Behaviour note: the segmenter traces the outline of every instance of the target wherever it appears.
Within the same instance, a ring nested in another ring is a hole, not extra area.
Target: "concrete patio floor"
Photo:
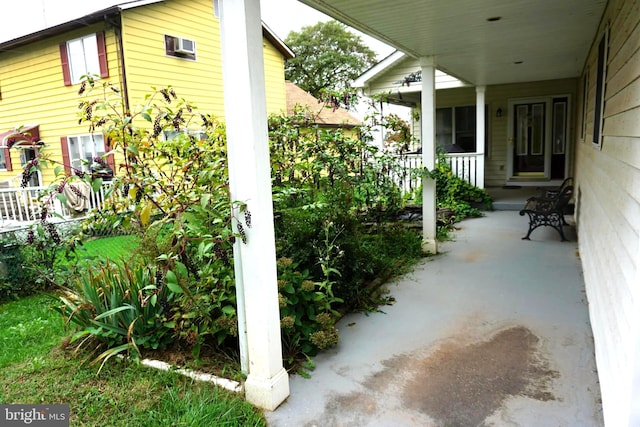
[[[316,368],[309,380],[295,374],[291,378],[291,396],[275,411],[266,414],[269,425],[274,427],[377,426],[536,426],[575,426],[586,427],[603,425],[598,382],[586,299],[574,231],[565,229],[569,242],[561,242],[556,230],[544,228],[534,231],[529,242],[521,240],[527,229],[527,219],[512,211],[494,211],[481,218],[460,222],[453,241],[442,243],[440,255],[425,259],[410,273],[387,285],[395,304],[381,307],[382,312],[348,315],[339,322],[340,345],[315,357]]]

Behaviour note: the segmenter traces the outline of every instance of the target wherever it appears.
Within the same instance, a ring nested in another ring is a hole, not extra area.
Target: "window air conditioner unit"
[[[192,40],[177,37],[174,41],[174,50],[176,53],[187,54],[195,54],[195,42]]]

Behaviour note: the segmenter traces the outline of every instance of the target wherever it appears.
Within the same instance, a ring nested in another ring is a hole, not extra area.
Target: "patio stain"
[[[413,361],[411,368],[415,375],[405,385],[402,398],[405,406],[429,415],[447,426],[478,426],[489,416],[498,409],[508,397],[520,395],[543,401],[555,400],[555,396],[548,390],[550,383],[560,375],[548,367],[548,362],[542,358],[537,349],[540,340],[525,327],[513,327],[497,333],[487,341],[470,344],[463,346],[453,343],[446,344],[425,358]],[[392,360],[387,366],[392,369],[398,369]]]
[[[372,375],[363,382],[365,391],[333,395],[325,407],[326,420],[321,424],[312,423],[307,425],[359,426],[368,424],[362,419],[374,419],[385,412],[376,402],[397,400],[397,411],[416,419],[415,425],[439,427],[451,427],[482,426],[487,418],[500,408],[509,397],[522,396],[541,401],[557,400],[550,389],[554,379],[559,378],[559,373],[551,368],[539,349],[540,339],[524,326],[514,326],[495,333],[484,341],[468,342],[468,338],[458,337],[446,341],[430,352],[398,355],[383,362],[384,369]]]
[[[478,262],[485,258],[485,254],[481,253],[477,251],[472,251],[474,252],[466,252],[462,254],[461,254],[463,261],[464,261],[468,263],[473,263]]]

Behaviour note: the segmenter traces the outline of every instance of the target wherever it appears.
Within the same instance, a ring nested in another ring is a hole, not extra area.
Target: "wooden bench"
[[[572,179],[569,178],[557,189],[547,191],[538,197],[532,197],[528,199],[524,207],[520,212],[520,216],[529,215],[529,230],[522,240],[530,240],[530,235],[532,231],[541,226],[551,226],[559,232],[562,241],[567,241],[562,226],[567,225],[564,216],[567,213],[570,201],[573,195]]]

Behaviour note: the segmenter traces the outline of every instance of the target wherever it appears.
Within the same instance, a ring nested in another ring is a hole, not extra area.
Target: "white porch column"
[[[436,157],[435,124],[435,58],[432,56],[420,58],[420,63],[422,75],[421,110],[421,129],[422,163],[425,168],[430,171],[434,169]],[[423,204],[423,250],[436,254],[437,250],[436,201],[436,189],[435,180],[425,175],[422,180],[423,188],[422,194]]]
[[[485,152],[485,98],[486,86],[476,86],[476,152],[478,155],[476,158],[476,186],[479,188],[484,188]]]
[[[259,0],[221,0],[221,33],[225,107],[231,196],[233,200],[244,202],[251,213],[251,227],[247,226],[241,214],[240,219],[245,224],[246,244],[237,238],[234,254],[239,254],[242,277],[239,284],[245,288],[240,290],[239,304],[244,299],[248,361],[248,375],[245,385],[246,400],[257,406],[272,411],[289,396],[289,386],[288,375],[282,364],[282,358],[274,230],[268,140],[262,33]]]

